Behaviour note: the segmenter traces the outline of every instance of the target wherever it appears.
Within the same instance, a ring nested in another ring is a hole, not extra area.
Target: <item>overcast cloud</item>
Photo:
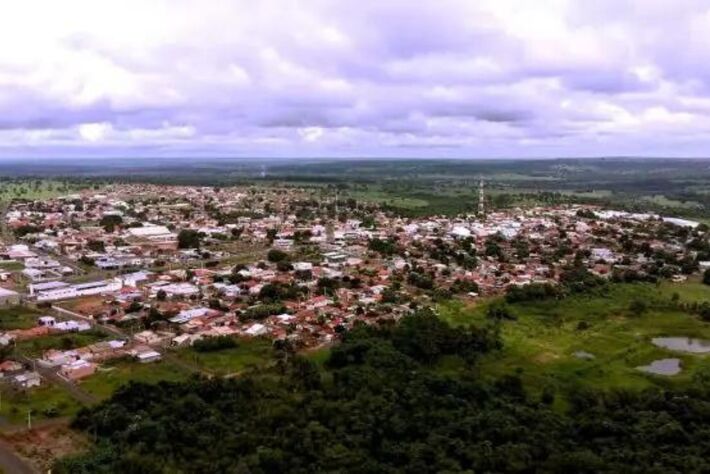
[[[710,156],[710,3],[702,0],[418,0],[25,0],[7,1],[0,5],[0,156],[389,156],[478,157],[640,155],[649,156]]]

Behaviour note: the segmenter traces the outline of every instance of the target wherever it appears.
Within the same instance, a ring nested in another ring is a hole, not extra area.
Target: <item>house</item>
[[[30,285],[30,295],[36,295],[37,301],[52,301],[71,298],[109,293],[121,290],[123,285],[121,279],[112,279],[73,285],[69,285],[62,282],[52,282],[57,284],[50,287],[43,286],[44,289],[40,290],[38,285]]]
[[[309,262],[295,262],[294,261],[293,266],[294,271],[301,272],[312,271],[313,267],[313,264]]]
[[[157,361],[161,360],[161,354],[158,352],[149,348],[139,348],[134,351],[134,356],[139,363],[148,363]]]
[[[37,359],[39,363],[44,366],[61,366],[80,359],[79,353],[75,350],[59,351],[61,350],[50,349],[45,352],[42,359]]]
[[[150,330],[145,330],[134,335],[134,339],[138,342],[142,344],[148,344],[148,345],[161,343],[162,338],[158,334]]]
[[[59,371],[59,375],[67,379],[74,381],[87,377],[95,373],[97,366],[96,364],[82,359],[80,359],[66,364],[62,365]]]
[[[88,322],[71,320],[63,321],[54,324],[54,328],[57,330],[69,332],[81,332],[86,331],[91,329],[91,326]]]
[[[0,306],[9,306],[16,305],[20,304],[21,299],[19,293],[5,288],[0,288]]]
[[[54,317],[50,316],[42,316],[38,318],[38,324],[41,326],[53,327],[56,323],[56,319]]]
[[[131,273],[123,276],[123,281],[126,286],[135,287],[140,283],[148,281],[153,274],[152,272],[144,271],[139,271],[137,272]]]
[[[160,290],[164,291],[167,297],[171,297],[178,296],[188,297],[193,295],[197,295],[200,291],[198,287],[194,285],[189,283],[184,282],[182,283],[167,284],[165,285],[152,287],[151,291],[154,298]]]
[[[259,323],[255,323],[246,330],[245,333],[250,336],[257,336],[265,334],[267,331],[267,329],[265,325]]]
[[[41,378],[40,374],[36,372],[29,371],[15,376],[12,380],[14,384],[23,389],[26,389],[40,386],[41,382]]]
[[[196,341],[202,338],[202,334],[183,334],[172,338],[171,345],[178,347],[190,346]]]
[[[5,377],[10,375],[15,374],[23,370],[23,365],[17,361],[9,360],[0,363],[0,377]]]
[[[54,290],[58,290],[66,288],[70,286],[69,284],[64,282],[58,281],[51,282],[32,284],[29,285],[29,295],[32,296],[45,292],[50,292]]]
[[[195,318],[204,316],[212,311],[208,308],[203,307],[199,307],[181,311],[179,314],[174,317],[169,319],[170,322],[178,324],[182,324]]]
[[[22,260],[36,257],[37,254],[29,250],[29,246],[22,244],[10,245],[5,253],[8,259],[15,260]]]

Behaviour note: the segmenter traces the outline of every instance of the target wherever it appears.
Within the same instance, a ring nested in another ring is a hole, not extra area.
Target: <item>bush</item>
[[[504,303],[495,303],[488,307],[486,312],[486,316],[490,319],[495,320],[515,320],[517,319],[510,309],[509,306]]]
[[[514,303],[527,301],[542,300],[550,298],[555,298],[559,297],[561,292],[557,287],[547,283],[530,283],[530,284],[522,286],[511,285],[508,289],[505,298],[507,302]]]
[[[233,337],[227,336],[217,336],[215,337],[209,337],[198,340],[193,343],[194,350],[198,352],[214,352],[239,347],[236,341]]]
[[[200,248],[200,237],[199,233],[195,230],[189,229],[184,229],[179,232],[178,237],[178,247],[181,249],[196,248]]]
[[[289,254],[285,252],[278,249],[270,249],[267,255],[267,258],[269,262],[275,263],[287,261],[289,258]]]

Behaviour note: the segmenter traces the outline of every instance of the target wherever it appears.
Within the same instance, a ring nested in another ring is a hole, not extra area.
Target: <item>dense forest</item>
[[[487,328],[454,329],[426,310],[387,327],[359,326],[344,336],[344,342],[333,349],[323,367],[301,356],[282,351],[273,372],[248,374],[231,380],[195,378],[186,383],[131,384],[118,391],[110,400],[80,413],[73,424],[97,441],[92,451],[57,462],[55,473],[192,473],[359,472],[363,473],[492,472],[636,472],[641,473],[710,472],[710,376],[699,376],[685,391],[605,392],[579,391],[565,395],[565,404],[554,403],[554,394],[528,395],[515,375],[487,382],[477,374],[477,356],[502,347],[495,320]],[[444,370],[451,357],[459,360],[456,371]]]

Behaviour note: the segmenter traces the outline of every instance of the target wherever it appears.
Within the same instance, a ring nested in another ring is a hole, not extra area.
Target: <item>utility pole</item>
[[[27,424],[28,430],[30,430],[32,429],[31,418],[31,409],[28,409],[27,416]]]
[[[482,177],[481,176],[479,183],[479,187],[478,208],[478,214],[479,218],[483,217],[485,213],[485,204],[484,185],[484,181]]]

